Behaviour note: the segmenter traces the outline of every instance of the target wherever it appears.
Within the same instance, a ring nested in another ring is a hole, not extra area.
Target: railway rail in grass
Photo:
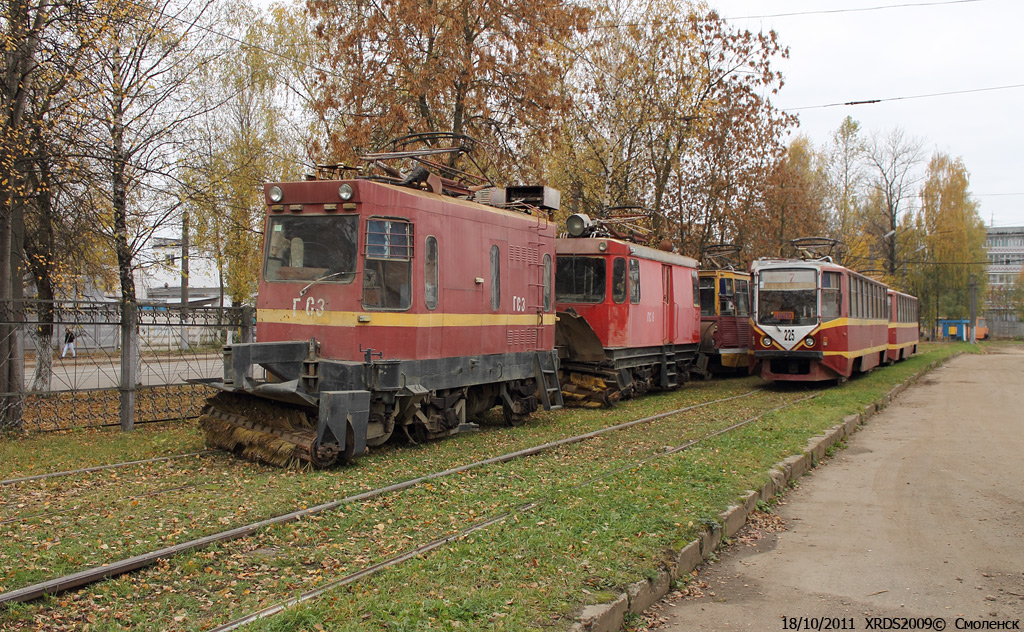
[[[228,630],[271,615],[282,614],[300,619],[310,616],[321,616],[337,607],[351,615],[360,595],[375,593],[391,581],[383,578],[368,580],[375,572],[401,564],[400,577],[418,577],[427,564],[432,570],[436,564],[448,569],[453,559],[462,560],[457,552],[467,546],[472,550],[498,543],[519,542],[518,538],[532,532],[541,539],[555,535],[550,533],[552,516],[558,516],[559,522],[569,516],[568,511],[592,511],[587,502],[603,496],[610,489],[617,499],[624,494],[631,499],[640,491],[638,475],[643,472],[676,473],[672,480],[692,481],[692,473],[706,472],[702,463],[711,464],[713,475],[734,468],[734,457],[746,460],[747,448],[735,449],[753,439],[759,444],[762,437],[788,436],[788,431],[804,427],[791,418],[795,415],[804,419],[811,410],[817,414],[834,409],[838,403],[830,398],[838,389],[817,389],[808,396],[805,387],[791,388],[760,388],[683,407],[545,443],[554,453],[539,460],[523,460],[511,468],[488,468],[485,473],[465,472],[465,476],[455,476],[447,483],[422,485],[413,498],[403,494],[365,504],[368,510],[361,508],[337,512],[333,518],[312,517],[301,526],[291,527],[286,530],[272,529],[238,546],[191,555],[137,577],[109,583],[56,600],[34,605],[15,606],[8,601],[5,621],[16,629],[19,623],[29,626],[58,615],[65,621],[84,621],[86,616],[107,617],[96,610],[96,604],[110,603],[112,607],[100,608],[109,612],[119,608],[126,593],[151,595],[144,600],[154,605],[128,610],[136,621],[149,620],[154,616],[164,616],[169,603],[175,603],[176,614],[183,613],[190,603],[201,610],[190,610],[183,623],[179,615],[167,624],[174,628]],[[658,419],[753,395],[764,392],[765,398],[720,407],[714,413],[704,412],[691,414],[623,434],[620,438],[597,441],[569,450],[554,450],[554,446],[565,445]],[[678,460],[659,458],[681,452],[713,437],[731,433],[777,410],[789,408],[828,393],[829,401],[788,414],[790,418],[771,416],[769,423],[736,432],[735,437],[717,440],[707,449],[701,448],[695,457]],[[379,537],[389,540],[385,545],[376,546],[377,536],[353,539],[347,535],[352,523],[372,525],[382,514],[396,518],[395,528],[390,536],[382,532]],[[317,574],[304,576],[302,566],[282,566],[290,580],[281,582],[277,571],[259,571],[260,567],[275,570],[278,565],[267,562],[264,551],[281,550],[282,562],[294,565],[311,554],[317,561],[324,555],[330,564],[315,567]],[[227,589],[229,579],[248,576],[253,593],[246,598],[223,600],[214,596],[234,591]],[[406,530],[406,524],[424,517],[450,516],[439,527]],[[331,604],[338,598],[345,603],[330,606],[316,599],[329,591],[363,580],[368,583],[330,595]],[[452,456],[466,450],[464,446],[450,450],[430,450],[416,459],[429,462],[442,451]],[[204,578],[193,574],[207,564],[212,565],[224,579]],[[456,502],[441,501],[440,511],[423,510],[423,499],[450,498]],[[713,479],[697,478],[693,487],[688,483],[678,490],[702,489],[714,485]],[[567,493],[570,489],[592,484],[608,478],[591,492]],[[486,510],[476,513],[456,509],[467,501],[466,507],[486,506]],[[161,597],[160,582],[174,583],[175,589]],[[486,497],[492,493],[497,502],[471,504],[475,498]],[[407,599],[395,594],[396,606],[403,610]],[[391,462],[400,450],[389,454],[375,455]],[[472,442],[491,444],[483,433],[479,439],[466,439]],[[604,410],[583,425],[589,425],[609,412]],[[606,471],[593,473],[587,471],[588,463]],[[446,553],[446,545],[456,541],[465,541]],[[521,516],[528,511],[537,513],[535,518],[523,520]],[[115,626],[126,623],[118,616],[108,622]],[[432,551],[429,561],[411,563]],[[419,479],[424,482],[444,472],[435,472]],[[512,493],[493,493],[511,484]],[[703,521],[702,513],[689,513],[693,520]],[[300,612],[292,612],[292,607],[308,601]],[[468,465],[500,461],[501,456]],[[541,445],[504,456],[538,450]],[[596,514],[608,519],[607,506]],[[674,437],[688,439],[672,447]],[[622,524],[635,524],[624,515]],[[588,588],[601,585],[590,584],[588,579],[583,585]],[[244,558],[240,566],[229,561]],[[660,459],[662,464],[642,465]],[[486,536],[474,535],[489,528]],[[380,458],[364,461],[370,466]],[[571,582],[578,593],[579,581]],[[709,426],[716,428],[710,432],[701,431]],[[153,583],[157,583],[156,595],[152,594]],[[575,559],[580,555],[557,556]],[[730,382],[736,386],[750,387],[741,383]],[[522,575],[503,571],[501,575]],[[662,493],[668,489],[654,485]],[[362,607],[357,607],[355,612],[363,613]],[[532,544],[527,550],[536,552]],[[466,562],[457,562],[459,569]],[[549,526],[542,529],[545,519]],[[347,514],[351,519],[340,519]],[[507,525],[497,529],[499,523]]]
[[[60,471],[4,480],[0,480],[0,486],[7,486],[53,478],[85,474],[126,467],[145,464],[165,462],[184,458],[204,456],[219,453],[213,449],[189,453],[114,463],[69,470]]]
[[[457,532],[417,546],[385,560],[371,565],[274,605],[246,615],[214,628],[209,632],[228,632],[242,627],[252,622],[282,613],[288,608],[319,597],[331,590],[354,583],[368,576],[427,553],[456,540],[504,521],[515,515],[526,513],[551,500],[550,496],[539,498],[485,518]],[[820,393],[816,393],[768,410],[719,430],[670,448],[647,459],[641,459],[624,466],[616,467],[581,482],[576,487],[587,486],[626,470],[638,467],[651,460],[677,454],[695,446],[707,440],[741,428],[762,418],[766,415],[817,397]]]
[[[298,510],[171,546],[17,589],[0,594],[0,604],[30,601],[49,594],[56,594],[140,569],[181,553],[197,551],[213,545],[249,536],[269,527],[290,523],[353,503],[370,500],[386,494],[407,490],[420,484],[481,468],[547,452],[556,448],[586,441],[609,433],[623,430],[683,413],[751,396],[764,391],[761,387],[743,393],[696,404],[610,426],[589,432],[557,440],[392,484],[345,497],[341,499]]]

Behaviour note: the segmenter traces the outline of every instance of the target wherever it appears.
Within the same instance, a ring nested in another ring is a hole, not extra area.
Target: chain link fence
[[[0,349],[6,346],[10,353],[0,357],[0,375],[10,375],[8,390],[0,393],[0,430],[50,431],[86,427],[119,426],[128,431],[136,424],[198,417],[205,400],[216,391],[195,381],[222,377],[222,346],[251,338],[255,314],[252,308],[189,307],[185,309],[159,304],[128,304],[123,313],[121,303],[84,301],[56,302],[24,300],[0,306]]]

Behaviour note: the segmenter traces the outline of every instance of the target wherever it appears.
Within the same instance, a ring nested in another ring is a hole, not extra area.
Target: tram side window
[[[436,237],[428,236],[425,241],[424,288],[424,298],[427,309],[433,310],[437,308],[438,302],[438,288],[439,284],[438,259],[438,249]]]
[[[367,220],[367,227],[363,276],[363,307],[369,309],[404,310],[410,308],[411,300],[412,224],[403,220],[375,218]]]
[[[841,315],[841,306],[842,300],[840,284],[841,276],[839,272],[824,272],[822,276],[821,305],[821,317],[823,321],[827,321],[837,318]]]
[[[701,277],[699,280],[699,285],[701,312],[701,316],[716,316],[715,310],[716,306],[715,301],[715,278],[711,277]]]
[[[631,259],[629,262],[629,282],[630,302],[633,304],[639,304],[641,299],[640,270],[639,261],[635,259]]]
[[[849,277],[849,317],[854,318],[858,317],[857,300],[857,278]]]
[[[491,290],[491,304],[492,310],[498,310],[500,307],[500,253],[498,245],[492,245],[490,252]]]
[[[616,257],[613,262],[612,281],[612,298],[615,303],[622,303],[626,300],[627,288],[627,283],[626,264],[625,259],[621,257]]]
[[[552,307],[552,259],[550,254],[545,254],[543,260],[543,267],[542,271],[543,277],[543,308],[545,312],[550,312]]]
[[[697,270],[691,270],[691,282],[693,301],[693,307],[700,307],[699,279]]]
[[[735,291],[736,311],[736,315],[740,317],[749,317],[749,282],[745,280],[736,280]]]

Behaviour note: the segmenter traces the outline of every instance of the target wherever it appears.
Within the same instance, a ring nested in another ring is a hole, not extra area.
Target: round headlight
[[[570,236],[575,237],[581,236],[591,224],[590,218],[585,214],[578,213],[570,216],[566,221],[566,229]]]
[[[603,241],[599,243],[598,247],[599,251],[603,252],[606,251],[608,246],[607,244],[607,242],[603,242]]]
[[[353,189],[351,185],[346,183],[339,186],[338,193],[339,197],[344,201],[351,200],[354,194]]]
[[[274,203],[278,203],[282,201],[283,197],[283,191],[279,186],[275,185],[269,188],[268,195],[270,200]]]
[[[815,339],[811,336],[807,336],[804,340],[805,345],[808,347],[813,347],[815,343]]]
[[[767,347],[771,347],[772,344],[772,340],[767,336],[766,336],[761,339],[762,346]]]

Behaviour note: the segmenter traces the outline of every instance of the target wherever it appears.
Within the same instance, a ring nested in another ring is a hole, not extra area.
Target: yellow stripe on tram
[[[554,314],[474,314],[430,313],[422,314],[399,312],[364,312],[315,310],[259,309],[257,323],[263,323],[341,327],[377,326],[412,328],[459,327],[517,326],[554,325],[556,318]]]

